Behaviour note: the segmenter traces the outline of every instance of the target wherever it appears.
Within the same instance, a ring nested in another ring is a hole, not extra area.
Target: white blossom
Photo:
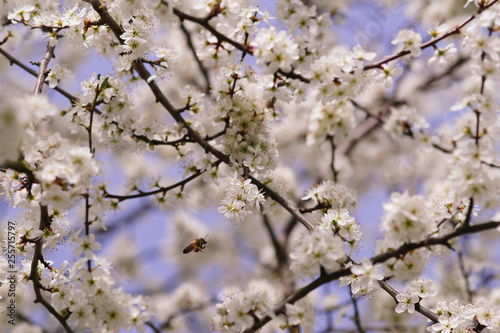
[[[397,313],[401,313],[405,311],[408,311],[408,313],[413,313],[415,310],[415,304],[419,302],[419,298],[418,295],[405,292],[396,295],[396,299],[398,303],[395,310]]]
[[[221,201],[218,210],[221,213],[232,222],[237,223],[247,220],[245,219],[251,214],[250,210],[252,207],[258,210],[260,206],[260,204],[264,202],[264,196],[257,188],[257,186],[251,183],[251,179],[241,180],[236,177],[229,177],[227,181],[227,185],[224,197]]]
[[[400,31],[399,30],[397,37],[390,43],[397,45],[396,52],[403,51],[410,51],[413,57],[418,57],[422,52],[420,47],[422,43],[422,39],[420,35],[411,30],[405,29]]]
[[[340,238],[327,231],[318,231],[314,230],[311,234],[303,235],[302,236],[290,254],[291,262],[290,269],[299,277],[311,277],[316,275],[319,271],[320,267],[324,267],[328,272],[340,268],[340,263],[345,257],[344,247]]]

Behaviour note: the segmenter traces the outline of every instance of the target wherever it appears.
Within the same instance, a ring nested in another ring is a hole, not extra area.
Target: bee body
[[[183,253],[186,254],[192,252],[192,251],[197,252],[202,252],[203,249],[205,249],[207,242],[204,238],[206,238],[208,235],[203,238],[200,238],[196,239],[190,244],[183,249]]]

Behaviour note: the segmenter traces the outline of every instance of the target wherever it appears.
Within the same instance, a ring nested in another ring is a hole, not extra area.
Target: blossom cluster
[[[350,285],[351,290],[352,294],[357,295],[363,295],[371,292],[378,288],[377,281],[382,280],[383,276],[380,271],[380,264],[373,265],[369,259],[366,258],[361,261],[361,263],[357,265],[350,263],[347,265],[351,268],[351,272],[354,274],[340,278],[340,287]]]
[[[312,111],[307,142],[310,146],[319,142],[323,142],[328,138],[333,138],[335,144],[340,145],[346,142],[351,136],[357,122],[354,113],[354,108],[351,102],[341,101],[337,101],[329,102],[324,105],[317,105]]]
[[[299,51],[297,42],[292,41],[285,31],[276,32],[276,28],[272,27],[268,29],[261,29],[254,40],[253,45],[258,49],[255,53],[258,63],[261,67],[265,68],[266,73],[273,73],[279,70],[290,72],[294,64],[299,58]]]
[[[343,242],[340,237],[334,235],[330,232],[326,231],[315,230],[309,234],[302,235],[297,241],[290,255],[291,263],[290,268],[295,275],[300,278],[313,277],[317,275],[322,267],[328,272],[331,272],[340,269],[341,265],[346,258]]]
[[[325,231],[332,230],[334,234],[338,234],[342,239],[348,242],[353,249],[355,249],[357,244],[361,240],[362,234],[360,226],[356,223],[355,219],[349,213],[348,209],[339,209],[335,210],[329,209],[320,219],[318,228]]]
[[[67,211],[75,201],[80,199],[82,194],[86,193],[91,185],[91,179],[100,172],[98,164],[87,147],[75,146],[57,133],[48,138],[47,141],[42,141],[33,145],[31,150],[26,152],[25,159],[35,170],[35,175],[40,182],[41,188],[41,197],[36,200],[51,205],[56,209],[63,212]]]
[[[423,131],[430,126],[429,125],[423,116],[419,114],[416,109],[406,106],[402,106],[398,108],[391,108],[390,116],[389,116],[384,125],[384,130],[396,136],[409,135],[413,136],[423,141],[426,137]]]
[[[0,104],[0,194],[10,205],[5,220],[15,220],[16,231],[1,231],[0,240],[2,251],[11,246],[6,236],[14,233],[20,317],[29,319],[14,332],[54,330],[50,320],[27,317],[33,298],[68,331],[114,332],[135,329],[208,331],[206,325],[224,333],[249,330],[329,331],[315,315],[336,316],[362,332],[370,326],[361,314],[367,306],[356,307],[357,296],[371,295],[375,315],[390,329],[399,330],[409,314],[424,312],[434,323],[407,321],[403,327],[409,332],[459,333],[481,328],[500,333],[497,245],[500,187],[498,84],[500,80],[500,0],[374,1],[368,9],[350,7],[352,0],[277,0],[272,13],[244,0],[191,0],[78,1],[0,0],[0,15],[6,18],[0,28],[0,55],[16,67],[0,61]],[[154,205],[127,205],[148,198],[167,212],[168,230],[162,235],[163,220],[156,215],[142,224],[140,241],[152,246],[144,250],[121,231],[138,222]],[[341,272],[340,287],[349,286],[348,302],[328,302],[320,285],[336,271]],[[343,23],[352,21],[358,10],[362,10],[366,41],[355,36],[344,46]],[[370,228],[378,219],[382,235],[375,245],[375,257],[354,258],[366,238],[376,237]],[[384,201],[382,218],[377,218],[364,201],[374,193]],[[183,252],[183,247],[209,233],[205,251]],[[215,208],[235,225],[195,217]],[[143,297],[129,294],[125,278],[141,278]],[[393,32],[385,45],[379,42],[403,16],[408,19],[404,28]],[[355,209],[371,211],[362,232]],[[391,282],[409,282],[404,292],[389,291]],[[106,221],[109,211],[125,209],[108,228]],[[0,300],[5,300],[8,280],[0,275]],[[13,268],[0,256],[1,273]],[[225,288],[220,301],[213,310],[215,295]],[[35,79],[17,75],[17,70],[35,74]],[[425,272],[433,274],[434,282],[419,278]],[[74,77],[81,81],[68,86],[65,79]],[[12,329],[1,321],[0,333]],[[112,246],[106,240],[121,232]],[[430,261],[432,255],[442,257],[441,262]],[[426,309],[436,294],[441,298]],[[392,54],[379,53],[386,45]]]
[[[419,279],[412,281],[406,291],[403,292],[396,295],[396,300],[398,303],[395,310],[398,314],[408,310],[408,313],[413,313],[415,310],[415,304],[419,303],[423,299],[427,297],[431,297],[436,295],[437,291],[432,288],[432,282],[429,280],[424,280]]]
[[[302,197],[302,200],[307,200],[311,199],[315,204],[339,210],[344,209],[351,210],[355,207],[356,199],[356,192],[352,189],[345,185],[328,180],[329,181],[324,181],[308,190],[306,196]]]
[[[57,108],[51,103],[46,95],[29,96],[11,91],[10,95],[16,95],[16,98],[10,98],[5,91],[0,96],[3,102],[0,111],[0,138],[3,144],[0,147],[0,163],[4,163],[8,160],[15,160],[18,158],[19,150],[24,143],[31,142],[36,135],[36,131],[43,129],[42,119],[47,119],[53,116],[57,113]]]
[[[275,304],[276,300],[275,292],[270,285],[255,280],[247,289],[241,290],[232,288],[227,291],[222,293],[224,296],[224,301],[216,305],[216,314],[212,320],[214,328],[219,331],[227,333],[234,332],[242,332],[251,327],[254,323],[255,319],[260,319],[268,315],[274,318],[273,308]]]
[[[493,332],[500,330],[500,311],[499,306],[480,299],[472,304],[464,304],[456,300],[448,302],[444,301],[438,302],[434,307],[434,311],[438,316],[438,322],[426,328],[428,332],[440,332],[444,333],[457,332],[467,332],[474,329],[477,324],[482,325]]]
[[[429,214],[430,208],[426,200],[421,195],[411,195],[407,192],[402,193],[393,193],[391,196],[391,202],[383,205],[385,216],[381,225],[383,230],[386,231],[386,240],[390,240],[394,242],[396,246],[406,242],[416,242],[425,238],[437,229],[433,219]]]
[[[145,322],[151,318],[150,304],[147,297],[139,296],[135,297],[124,292],[122,288],[114,286],[116,282],[111,273],[111,264],[104,258],[93,255],[93,260],[96,265],[91,273],[87,269],[87,258],[82,258],[70,265],[67,261],[58,269],[47,270],[39,267],[40,272],[43,277],[41,282],[48,285],[52,291],[49,296],[52,304],[57,311],[68,311],[72,313],[69,322],[75,329],[83,329],[96,328],[109,331],[117,331],[122,327],[129,330],[133,328],[143,329]]]
[[[295,304],[286,303],[285,308],[286,320],[286,324],[281,324],[280,327],[282,329],[297,327],[303,327],[305,332],[313,331],[316,316],[316,312],[314,308],[310,302],[306,299],[302,299],[294,303]]]
[[[433,236],[438,229],[436,217],[431,214],[431,204],[420,195],[411,195],[407,192],[401,193],[394,192],[391,196],[391,202],[383,205],[385,213],[381,226],[382,229],[385,233],[384,238],[377,241],[377,253],[382,253],[393,250],[406,243],[411,243],[418,242]],[[386,261],[383,265],[384,271],[386,276],[394,276],[400,279],[407,280],[411,280],[415,275],[419,275],[424,269],[429,259],[430,252],[426,248],[421,248],[410,252],[401,257],[392,258]]]
[[[224,216],[236,224],[245,221],[252,213],[251,209],[260,209],[260,204],[264,202],[264,196],[255,185],[251,183],[251,179],[241,180],[236,176],[227,178],[226,191],[218,209],[219,213],[224,214]]]
[[[272,113],[266,106],[262,97],[262,92],[257,83],[255,75],[247,68],[234,67],[226,68],[227,73],[218,77],[215,87],[217,94],[217,100],[213,107],[214,121],[225,126],[225,134],[222,140],[224,151],[237,165],[248,168],[252,173],[264,174],[275,169],[278,163],[278,155],[277,144],[271,131]]]

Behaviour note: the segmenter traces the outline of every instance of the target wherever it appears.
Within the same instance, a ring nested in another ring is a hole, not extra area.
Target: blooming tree
[[[354,43],[342,43],[356,1],[278,0],[269,12],[264,5],[241,0],[68,0],[62,1],[4,0],[1,5],[0,52],[0,193],[7,203],[3,207],[0,268],[0,332],[117,332],[121,331],[182,332],[335,332],[500,332],[499,248],[500,222],[499,100],[495,92],[500,82],[500,0],[372,1],[378,21],[369,21]],[[152,211],[167,229],[151,228],[140,215]],[[391,53],[373,52],[384,35],[391,35]],[[388,24],[396,15],[396,7],[409,18],[404,28]],[[369,193],[388,193],[385,204],[369,198]],[[152,246],[146,254],[138,249],[146,243]],[[134,240],[128,229],[143,236]],[[160,256],[161,264],[147,265]]]

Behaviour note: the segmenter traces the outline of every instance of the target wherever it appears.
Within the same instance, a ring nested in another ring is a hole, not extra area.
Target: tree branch
[[[233,165],[228,156],[216,149],[201,137],[186,121],[169,101],[156,84],[154,80],[148,81],[150,74],[143,64],[139,62],[133,62],[133,68],[145,82],[146,81],[157,100],[169,112],[171,116],[187,130],[189,136],[202,147],[205,151],[210,153],[228,165]],[[285,199],[255,178],[250,176],[254,184],[261,190],[265,191],[268,196],[281,205],[303,224],[309,230],[313,229],[312,224],[303,217],[298,208],[293,206]],[[100,15],[102,20],[107,24],[121,43],[123,43],[123,39],[121,38],[122,30],[110,15],[106,7],[98,0],[85,0],[90,3],[96,12]],[[251,53],[249,49],[248,53]]]
[[[500,226],[500,222],[489,221],[489,222],[468,226],[462,226],[453,232],[441,237],[432,238],[416,243],[404,244],[398,249],[374,256],[370,259],[373,264],[382,263],[394,257],[403,257],[405,254],[422,247],[429,247],[437,245],[443,245],[447,246],[450,239],[463,235],[476,233],[497,228]],[[292,304],[306,296],[311,292],[324,284],[337,280],[342,277],[352,274],[350,268],[344,268],[327,274],[322,274],[316,279],[307,285],[298,290],[282,302],[282,304],[275,308],[274,312],[275,316],[284,313],[286,303]],[[262,327],[272,319],[269,315],[256,322],[251,328],[245,330],[245,333],[255,332]],[[421,310],[420,312],[428,318],[437,321],[437,316],[428,310],[419,306],[415,306]],[[386,283],[386,291],[391,290]],[[392,293],[398,293],[392,289]]]
[[[68,333],[74,333],[67,323],[66,318],[61,315],[48,301],[46,301],[42,294],[42,289],[46,289],[42,285],[38,277],[38,263],[42,256],[43,236],[40,236],[35,243],[35,248],[32,261],[29,279],[33,281],[33,287],[36,297],[34,303],[41,303],[60,323],[66,331]],[[40,205],[40,217],[39,230],[45,231],[43,230],[50,225],[50,220],[47,207],[48,206]]]
[[[148,321],[144,323],[146,324],[144,325],[147,325],[149,327],[153,330],[153,332],[157,333],[161,333],[161,331],[157,328],[155,326],[152,322]]]
[[[253,183],[261,190],[262,190],[270,197],[284,208],[291,214],[310,231],[314,229],[314,226],[303,216],[298,208],[294,206],[287,200],[281,196],[252,176],[249,176]]]
[[[354,311],[354,320],[358,333],[363,333],[366,331],[362,329],[359,311],[357,304],[357,300],[355,296],[352,292],[352,285],[349,285],[349,292],[353,307]]]
[[[472,21],[481,13],[485,10],[489,8],[500,0],[495,0],[488,5],[480,7],[474,14],[473,13],[470,17],[453,29],[442,35],[437,38],[432,39],[427,42],[422,44],[419,48],[422,50],[435,45],[442,40],[452,35],[460,33],[462,28]],[[368,65],[363,67],[363,70],[367,70],[376,68],[380,68],[384,64],[402,57],[411,53],[409,50],[405,50],[393,55],[373,64]]]
[[[454,231],[446,235],[439,237],[429,238],[420,242],[414,243],[410,243],[402,245],[398,249],[386,252],[375,256],[371,258],[373,264],[385,262],[387,260],[391,258],[396,258],[404,256],[408,252],[421,248],[428,247],[436,245],[441,245],[449,247],[449,240],[467,234],[471,234],[493,229],[494,229],[500,226],[500,222],[491,221],[484,223],[467,226],[463,226],[458,228]]]
[[[50,61],[54,56],[54,52],[55,46],[50,46],[52,45],[48,44],[46,53],[45,54],[40,64],[39,71],[37,78],[36,84],[34,90],[34,95],[37,95],[41,93],[45,79],[47,75],[47,68]]]
[[[335,167],[335,156],[336,146],[334,142],[334,136],[329,136],[327,137],[330,143],[331,149],[331,159],[330,166],[332,173],[334,183],[335,182],[337,182],[338,176],[338,172]]]
[[[253,55],[253,50],[251,46],[246,46],[231,39],[220,33],[215,29],[208,23],[212,17],[218,13],[210,15],[203,19],[192,16],[181,11],[173,7],[173,13],[177,16],[182,20],[190,21],[198,24],[207,30],[215,36],[219,42],[225,42],[233,46],[244,53],[248,53]],[[168,7],[170,5],[166,1],[162,0],[161,3]]]
[[[28,73],[36,77],[38,77],[38,73],[24,64],[20,61],[15,58],[7,52],[1,48],[0,49],[0,54],[1,54],[8,59],[11,65],[14,64],[26,71]],[[78,100],[77,98],[68,92],[63,89],[56,86],[54,89],[73,103],[77,102]],[[44,83],[48,85],[48,82],[44,82]]]
[[[110,194],[106,192],[103,197],[105,198],[118,199],[119,202],[131,199],[146,197],[152,195],[160,193],[165,193],[175,188],[183,186],[193,180],[197,178],[201,175],[207,171],[205,170],[203,171],[198,171],[192,175],[172,185],[165,187],[160,187],[159,189],[147,192],[142,192],[137,194],[127,195],[118,195]]]
[[[438,316],[434,313],[428,309],[420,305],[420,303],[416,303],[418,304],[415,304],[415,311],[416,311],[420,313],[435,323],[438,322]],[[399,293],[387,283],[383,281],[379,281],[379,284],[383,290],[387,292],[391,297],[393,297],[397,304],[398,303],[396,297]]]
[[[180,25],[181,29],[184,34],[186,38],[187,43],[200,70],[205,80],[205,82],[206,86],[204,90],[207,94],[210,90],[210,82],[208,70],[204,67],[199,58],[196,52],[196,50],[192,42],[192,39],[190,34],[187,30],[182,20],[181,19]]]
[[[58,320],[65,330],[69,333],[73,332],[67,323],[66,318],[61,315],[49,302],[45,300],[42,294],[42,290],[46,290],[41,283],[38,276],[38,262],[43,259],[42,249],[44,240],[43,236],[41,236],[36,239],[34,252],[32,260],[29,279],[33,281],[33,287],[36,297],[34,303],[40,303]],[[34,95],[38,95],[42,92],[43,83],[45,79],[46,71],[48,64],[53,56],[55,46],[48,45],[47,50],[42,61],[41,62],[34,91]],[[40,215],[39,230],[45,231],[45,229],[50,227],[51,221],[48,212],[47,206],[40,204]],[[31,179],[35,179],[32,170],[22,170],[31,174],[28,178]]]
[[[460,270],[461,273],[464,280],[465,288],[466,293],[468,302],[472,303],[473,298],[473,294],[469,279],[469,273],[465,267],[464,259],[464,255],[462,250],[458,251],[457,252],[457,258]]]

